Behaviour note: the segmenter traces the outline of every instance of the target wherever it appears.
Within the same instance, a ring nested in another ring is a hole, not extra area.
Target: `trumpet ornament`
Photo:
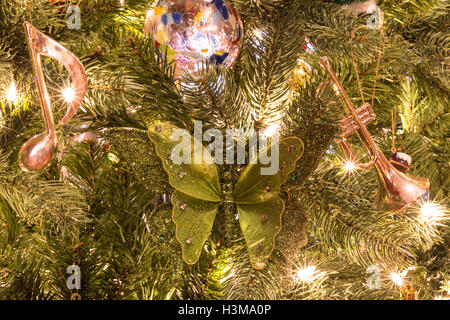
[[[375,203],[376,207],[381,210],[398,212],[408,207],[420,199],[428,200],[429,195],[429,188],[430,184],[428,179],[420,177],[413,177],[402,172],[394,167],[376,145],[366,127],[367,124],[376,119],[376,117],[370,104],[366,103],[358,109],[355,109],[345,90],[332,69],[327,57],[322,57],[319,61],[327,72],[330,78],[336,93],[343,100],[345,111],[349,116],[340,121],[340,125],[342,130],[337,139],[338,143],[342,149],[347,159],[352,162],[361,169],[368,169],[374,167],[377,169],[380,185]],[[361,163],[357,158],[346,138],[354,132],[358,134],[371,157],[369,161],[365,163]]]

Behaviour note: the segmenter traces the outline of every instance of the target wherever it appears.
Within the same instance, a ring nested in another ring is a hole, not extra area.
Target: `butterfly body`
[[[149,138],[155,145],[155,149],[162,162],[163,167],[168,175],[170,183],[175,189],[170,200],[173,206],[172,218],[176,226],[176,237],[181,245],[183,258],[186,263],[193,264],[198,261],[204,244],[210,235],[217,214],[224,218],[227,226],[231,229],[233,224],[228,222],[229,217],[234,218],[237,212],[239,225],[245,238],[252,266],[256,269],[263,269],[275,246],[275,238],[281,229],[281,219],[285,206],[284,201],[278,196],[281,186],[286,180],[290,172],[295,169],[296,163],[303,153],[303,144],[300,139],[293,137],[285,138],[261,151],[279,154],[279,168],[271,174],[263,175],[265,166],[258,155],[257,162],[248,164],[236,180],[232,169],[223,171],[219,179],[219,171],[212,156],[203,146],[200,141],[189,135],[182,140],[181,144],[186,143],[178,149],[180,142],[172,139],[174,130],[180,129],[170,124],[159,123],[152,125],[149,129]],[[183,157],[188,163],[179,162],[175,163],[173,159],[177,154],[173,150],[183,150]],[[203,156],[200,164],[194,161],[199,151]],[[232,230],[225,230],[225,234],[230,234]],[[186,158],[185,150],[188,154]]]
[[[222,195],[216,223],[217,227],[214,231],[218,236],[218,240],[222,246],[231,247],[233,243],[233,241],[240,237],[239,230],[239,225],[236,206],[234,202],[234,187],[238,177],[238,173],[234,165],[223,165],[218,167],[219,169],[220,181],[222,188]]]

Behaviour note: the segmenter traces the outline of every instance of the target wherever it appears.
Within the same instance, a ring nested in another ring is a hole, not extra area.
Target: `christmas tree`
[[[295,0],[121,0],[0,0],[0,299],[343,299],[449,299],[450,283],[448,209],[450,146],[449,80],[450,4],[447,0],[387,0],[371,1]],[[170,135],[178,128],[194,149],[182,149],[195,159],[197,146],[204,158],[198,163],[174,163],[175,144]],[[277,162],[276,171],[263,175],[264,154]],[[210,148],[207,132],[224,143]],[[259,138],[256,154],[250,149],[256,133]]]

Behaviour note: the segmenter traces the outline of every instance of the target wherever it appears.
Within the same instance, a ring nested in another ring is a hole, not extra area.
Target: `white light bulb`
[[[346,161],[343,167],[343,170],[346,172],[350,172],[355,170],[356,168],[356,166],[354,162],[352,161]]]
[[[309,266],[302,269],[298,270],[297,275],[298,279],[305,282],[309,282],[313,280],[314,279],[314,275],[316,271],[316,266]]]
[[[446,281],[442,286],[442,290],[449,292],[450,292],[450,281]]]
[[[75,97],[75,93],[73,89],[71,88],[65,88],[62,93],[63,96],[65,101],[68,103],[72,103],[74,101]]]
[[[8,90],[7,89],[6,98],[7,100],[12,103],[16,101],[17,97],[17,90],[15,82],[13,81],[10,86]]]
[[[444,213],[444,212],[439,204],[431,202],[424,202],[420,210],[421,215],[426,218],[430,218],[442,216]]]
[[[448,212],[448,211],[445,207],[438,203],[434,202],[428,202],[428,201],[423,203],[419,211],[419,216],[420,220],[424,223],[435,223],[441,220],[445,220],[446,217],[445,217]]]
[[[401,286],[404,284],[403,276],[402,275],[398,273],[392,272],[390,275],[392,280],[396,285]]]
[[[280,127],[277,123],[275,123],[268,126],[268,127],[263,130],[262,134],[267,137],[271,137],[275,135],[274,134],[278,132]]]
[[[261,41],[262,39],[263,41],[263,34],[261,30],[257,29],[256,28],[253,32],[253,34],[257,39]]]

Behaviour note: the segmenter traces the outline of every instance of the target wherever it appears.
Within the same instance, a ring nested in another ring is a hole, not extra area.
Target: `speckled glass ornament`
[[[175,78],[180,78],[185,71],[195,75],[202,67],[205,60],[226,67],[231,66],[238,56],[242,41],[242,23],[234,6],[228,0],[158,0],[148,12],[145,24],[145,31],[155,40],[155,45],[163,53],[167,52],[169,62],[176,61]]]

